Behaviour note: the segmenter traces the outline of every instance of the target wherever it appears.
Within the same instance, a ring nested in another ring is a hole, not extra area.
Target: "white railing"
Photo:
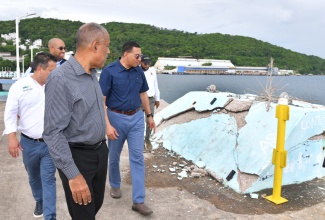
[[[9,79],[16,78],[16,73],[11,71],[0,71],[0,78],[5,79]]]

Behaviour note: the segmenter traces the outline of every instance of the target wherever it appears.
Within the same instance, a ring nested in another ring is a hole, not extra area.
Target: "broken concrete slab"
[[[206,170],[219,181],[240,193],[249,193],[272,187],[274,171],[274,167],[272,163],[272,151],[276,146],[277,120],[275,117],[275,112],[276,104],[272,103],[269,111],[266,111],[266,107],[265,102],[254,101],[254,103],[249,109],[246,119],[246,123],[239,131],[235,119],[225,111],[218,112],[207,117],[180,124],[176,124],[169,126],[158,132],[157,139],[163,141],[163,146],[168,149],[182,155],[185,159],[195,161],[203,161],[206,165]],[[325,145],[323,142],[324,136],[320,135],[320,138],[313,140],[309,139],[325,132],[325,110],[323,106],[315,105],[304,105],[305,107],[298,106],[295,101],[295,106],[290,106],[290,119],[287,123],[285,148],[288,152],[287,167],[283,169],[283,184],[289,184],[306,181],[318,177],[325,176],[325,169],[321,167]],[[220,97],[225,97],[223,103],[226,109],[230,98],[235,100],[235,103],[240,103],[238,99],[241,95],[235,95],[231,97],[227,93]],[[186,100],[191,100],[190,95],[194,96],[196,100],[199,100],[199,93],[203,97],[210,93],[204,92],[186,93]],[[209,99],[200,98],[206,101],[199,106],[207,106],[209,103]],[[182,108],[178,111],[174,106],[172,112],[181,112]],[[231,178],[226,179],[232,171],[235,171]],[[211,95],[220,95],[223,93],[214,93]],[[177,102],[182,103],[182,97]],[[232,107],[227,110],[233,109]]]
[[[178,176],[182,178],[187,178],[188,176],[187,171],[186,170],[182,170],[179,174],[178,172]]]
[[[308,102],[297,100],[292,100],[292,104],[290,105],[292,105],[305,108],[325,108],[325,106],[316,104],[313,104]]]
[[[194,163],[200,168],[205,168],[206,165],[204,161],[198,161]]]
[[[233,93],[211,93],[205,92],[205,96],[202,96],[202,92],[190,92],[178,99],[167,107],[156,114],[154,118],[156,125],[158,125],[164,120],[166,120],[172,117],[187,111],[194,109],[199,112],[204,111],[212,110],[218,108],[223,108],[230,100]]]
[[[233,100],[227,105],[225,107],[226,110],[232,112],[237,112],[248,111],[253,103],[253,101],[246,101],[240,100],[234,99],[236,100]]]
[[[206,169],[215,170],[213,171],[225,179],[231,170],[237,169],[237,167],[234,156],[234,151],[236,144],[237,129],[234,117],[224,114],[212,114],[210,117],[196,120],[188,123],[180,124],[176,124],[168,127],[161,132],[156,133],[158,136],[163,134],[164,146],[166,149],[174,151],[188,160],[196,161],[200,161],[200,158],[206,165]],[[227,168],[223,166],[227,164]]]

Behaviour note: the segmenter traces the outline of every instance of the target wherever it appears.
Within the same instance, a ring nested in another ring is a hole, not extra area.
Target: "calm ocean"
[[[171,103],[182,96],[191,91],[205,91],[210,84],[216,85],[218,91],[226,92],[230,92],[238,94],[250,93],[251,94],[258,94],[262,92],[266,84],[267,76],[255,76],[233,75],[176,75],[158,74],[158,83],[161,94],[161,98],[165,100],[166,102]],[[290,96],[313,103],[325,105],[325,94],[324,90],[325,80],[325,76],[272,76],[272,86],[276,90],[275,94],[278,95],[282,92],[287,92]]]
[[[257,94],[261,93],[266,84],[267,76],[255,76],[233,75],[178,75],[158,74],[158,83],[161,94],[161,98],[165,100],[166,102],[171,103],[182,96],[191,91],[205,91],[208,86],[212,84],[216,86],[219,91],[226,92],[230,92],[238,94],[242,94],[246,93]],[[275,89],[276,87],[276,95],[278,95],[282,92],[287,92],[290,96],[313,103],[325,105],[325,94],[324,90],[325,80],[325,76],[274,76],[272,79],[272,84]],[[0,101],[5,101],[8,91],[0,91]]]

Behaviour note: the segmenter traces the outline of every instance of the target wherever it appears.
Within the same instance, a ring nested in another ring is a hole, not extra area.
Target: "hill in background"
[[[201,59],[217,59],[230,60],[236,66],[267,66],[271,57],[274,58],[274,65],[280,69],[291,69],[297,71],[302,74],[325,74],[325,60],[316,56],[310,56],[296,52],[258,40],[253,38],[241,36],[234,36],[220,33],[206,34],[191,33],[182,31],[156,27],[151,25],[114,22],[101,24],[110,32],[111,43],[110,47],[111,53],[108,58],[107,63],[112,62],[120,56],[122,45],[127,41],[132,40],[138,42],[141,47],[144,54],[149,54],[154,62],[159,57],[167,57],[190,56]],[[42,39],[44,48],[41,50],[47,50],[47,44],[48,40],[54,37],[58,37],[64,40],[69,51],[75,51],[75,34],[77,30],[83,23],[78,21],[51,19],[46,19],[37,17],[20,21],[19,28],[19,34],[22,43],[27,39],[31,39],[32,42],[37,39]],[[11,21],[0,21],[0,34],[6,34],[15,32],[15,20]],[[11,45],[6,47],[0,46],[0,52],[10,52],[15,56],[15,47]],[[27,50],[22,53],[31,54]],[[25,58],[28,63],[28,56]]]

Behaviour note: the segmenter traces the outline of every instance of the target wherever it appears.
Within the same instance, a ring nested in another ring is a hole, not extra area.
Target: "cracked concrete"
[[[189,160],[196,161],[201,158],[207,165],[208,172],[222,183],[241,193],[255,192],[273,186],[273,175],[272,152],[276,145],[277,120],[275,116],[275,110],[276,104],[271,103],[268,112],[264,102],[253,101],[256,96],[248,94],[244,95],[237,95],[229,93],[190,92],[179,99],[155,115],[159,120],[158,133],[154,136],[154,140],[159,140],[166,149],[175,151]],[[283,169],[283,185],[307,181],[317,177],[325,176],[325,170],[321,167],[324,150],[323,144],[325,125],[325,107],[295,100],[291,100],[294,105],[290,106],[290,119],[287,123],[286,140],[286,148],[288,152],[287,167]],[[226,180],[231,172],[235,172],[233,178]],[[297,159],[300,165],[295,165]]]

